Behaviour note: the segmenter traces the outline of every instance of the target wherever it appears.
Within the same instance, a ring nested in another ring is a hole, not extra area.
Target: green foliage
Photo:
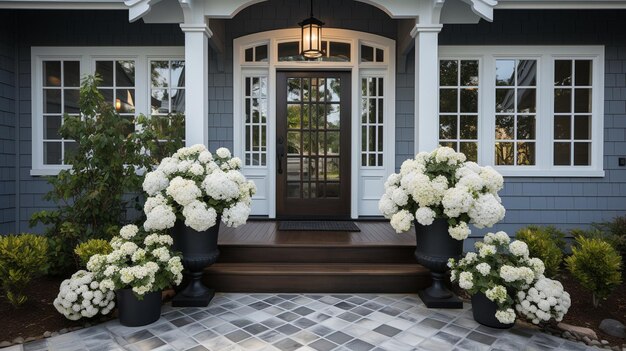
[[[141,131],[135,132],[133,122],[119,116],[112,105],[105,101],[98,89],[100,78],[96,76],[87,76],[83,80],[80,90],[80,105],[81,116],[64,116],[60,134],[65,139],[76,140],[76,149],[65,156],[65,163],[70,165],[72,169],[62,170],[57,176],[47,178],[53,189],[43,198],[58,205],[56,209],[37,212],[31,218],[31,226],[40,223],[47,225],[46,231],[51,249],[51,274],[63,274],[75,269],[77,264],[72,251],[76,245],[91,238],[110,239],[117,233],[121,224],[132,219],[126,214],[129,208],[141,209],[143,177],[139,170],[152,168],[158,161],[160,156],[175,150],[182,145],[182,116],[171,117],[172,123],[164,123],[162,118],[139,117],[137,121]]]
[[[564,234],[553,226],[543,227],[531,225],[519,230],[516,234],[516,239],[523,241],[528,245],[530,256],[539,258],[545,263],[545,275],[552,278],[558,275],[563,258],[563,250],[565,243],[563,239]]]
[[[47,255],[48,245],[45,237],[31,234],[16,235],[0,236],[0,283],[8,300],[15,308],[27,301],[27,297],[24,293],[25,287],[35,278],[45,273],[47,269]]]
[[[81,267],[85,268],[87,263],[92,255],[99,254],[105,255],[112,252],[112,248],[109,243],[105,240],[101,239],[92,239],[80,244],[74,249],[74,253],[77,255],[81,265]]]
[[[601,299],[606,299],[616,287],[621,284],[621,274],[622,258],[618,253],[609,243],[598,238],[587,238],[579,235],[576,239],[576,245],[572,247],[572,256],[565,258],[566,264],[568,269],[584,288],[591,291],[593,295],[593,302],[594,308],[598,306]]]
[[[626,258],[626,215],[613,218],[611,221],[596,223],[592,224],[593,228],[603,234],[604,239],[612,245],[615,249],[619,251],[623,258]]]

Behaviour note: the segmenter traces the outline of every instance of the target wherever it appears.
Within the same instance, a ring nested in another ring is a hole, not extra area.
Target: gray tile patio
[[[208,308],[173,308],[169,305],[163,306],[163,315],[158,321],[148,326],[133,328],[121,326],[117,320],[74,332],[5,349],[6,351],[81,350],[97,351],[114,350],[146,351],[151,350],[235,351],[240,350],[279,351],[333,351],[476,350],[583,350],[591,348],[533,330],[516,327],[505,331],[492,329],[479,325],[472,319],[470,306],[466,304],[463,310],[447,310],[427,309],[415,295],[388,294],[335,294],[331,295],[313,294],[245,294],[223,293],[217,295]]]

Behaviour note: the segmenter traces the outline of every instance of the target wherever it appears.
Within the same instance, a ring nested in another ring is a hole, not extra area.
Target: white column
[[[201,144],[208,145],[208,72],[208,51],[209,47],[208,40],[211,37],[212,33],[206,23],[196,24],[189,24],[183,23],[180,26],[185,35],[185,130],[186,146],[190,146],[196,144]]]
[[[411,33],[415,40],[415,152],[426,151],[430,151],[438,146],[438,59],[438,35],[442,28],[442,24],[417,24]]]

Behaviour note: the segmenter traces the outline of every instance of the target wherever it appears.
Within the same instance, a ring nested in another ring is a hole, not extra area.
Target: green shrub
[[[18,307],[28,300],[24,292],[25,287],[35,278],[45,273],[47,269],[47,253],[48,245],[45,237],[31,234],[16,235],[0,236],[0,281],[7,299],[13,306]]]
[[[591,291],[593,295],[592,300],[594,307],[599,305],[600,300],[607,298],[615,288],[621,284],[621,272],[622,258],[618,253],[609,243],[598,238],[587,238],[579,235],[576,239],[576,243],[572,248],[572,256],[565,258],[566,264],[568,269],[584,288]]]
[[[565,245],[563,238],[564,234],[554,227],[543,227],[531,225],[521,229],[516,234],[516,239],[524,242],[528,245],[530,256],[539,258],[544,262],[546,270],[545,275],[553,279],[559,273],[561,264],[563,260],[563,253],[562,249]]]
[[[109,243],[105,240],[101,239],[92,239],[80,244],[74,249],[74,253],[78,256],[79,261],[82,268],[86,268],[86,265],[92,255],[96,254],[100,254],[104,255],[108,254],[112,252],[112,248]]]
[[[82,117],[65,115],[59,133],[64,139],[76,140],[74,151],[65,155],[64,161],[72,167],[47,180],[53,187],[43,198],[59,205],[55,209],[36,212],[31,218],[31,226],[40,223],[45,224],[51,250],[50,261],[50,273],[61,275],[75,270],[77,265],[73,251],[77,244],[93,238],[109,240],[118,232],[121,224],[140,219],[130,217],[127,213],[130,208],[140,209],[143,202],[143,193],[141,188],[143,177],[138,170],[151,168],[160,161],[159,157],[181,146],[184,127],[180,126],[181,116],[171,117],[172,123],[163,123],[163,117],[156,118],[139,117],[136,122],[140,127],[136,133],[133,122],[119,116],[112,105],[106,101],[98,89],[100,79],[96,76],[87,76],[81,84],[79,105]]]
[[[613,218],[611,221],[596,223],[593,224],[592,227],[602,233],[605,240],[611,244],[615,248],[619,251],[623,258],[626,258],[626,215]]]

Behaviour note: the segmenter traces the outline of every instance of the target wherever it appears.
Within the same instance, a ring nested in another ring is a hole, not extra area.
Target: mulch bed
[[[41,337],[45,331],[55,332],[65,328],[84,326],[85,322],[68,320],[54,308],[53,302],[59,291],[59,287],[63,279],[51,277],[43,277],[31,282],[26,292],[28,297],[28,301],[17,309],[7,302],[5,296],[0,297],[0,337],[0,341],[11,341],[17,337]]]
[[[611,345],[621,345],[626,344],[626,339],[622,339],[606,334],[599,329],[599,325],[603,319],[611,318],[626,324],[626,281],[621,284],[609,297],[607,300],[601,302],[598,308],[593,307],[591,294],[576,282],[568,272],[564,272],[558,279],[562,282],[566,291],[570,293],[572,304],[563,322],[568,324],[590,328],[596,332],[599,338],[609,341]]]

